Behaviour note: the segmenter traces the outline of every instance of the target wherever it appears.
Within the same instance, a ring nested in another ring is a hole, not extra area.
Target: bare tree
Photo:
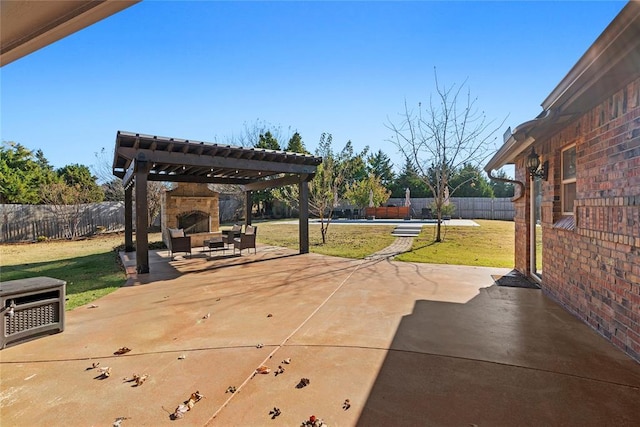
[[[406,159],[415,166],[421,178],[434,195],[434,203],[437,216],[436,243],[441,241],[441,223],[443,210],[457,189],[469,181],[465,181],[452,188],[450,180],[455,171],[465,164],[478,165],[486,160],[494,146],[495,134],[502,126],[505,121],[494,127],[494,120],[487,121],[484,111],[479,111],[476,105],[477,98],[472,98],[470,91],[466,86],[466,80],[462,85],[447,87],[439,83],[437,74],[434,69],[436,94],[430,96],[428,105],[424,106],[419,102],[417,112],[405,102],[404,110],[401,121],[397,124],[390,121],[387,127],[394,133],[390,141],[396,146]]]
[[[222,137],[222,142],[231,145],[243,147],[256,147],[256,146],[260,140],[260,136],[269,132],[274,139],[278,141],[288,141],[291,137],[293,133],[291,127],[283,129],[282,125],[275,125],[264,120],[256,119],[253,123],[243,122],[243,128],[239,133],[228,136]]]
[[[40,189],[40,197],[49,212],[61,221],[65,226],[65,236],[69,239],[74,239],[78,237],[79,233],[78,229],[82,217],[89,207],[87,197],[81,186],[69,186],[62,182],[56,182],[43,185]]]
[[[103,146],[100,151],[95,153],[94,154],[96,161],[91,167],[92,172],[94,173],[105,194],[105,200],[110,201],[123,201],[125,196],[124,188],[121,180],[113,175],[112,165],[113,159],[113,152],[109,152]]]
[[[100,183],[102,183],[102,187],[105,193],[105,199],[109,201],[124,201],[125,193],[122,180],[114,176],[112,168],[113,154],[102,147],[100,151],[94,154],[97,161],[90,167]],[[148,224],[152,224],[155,218],[160,214],[161,208],[161,196],[163,192],[169,188],[169,184],[165,182],[153,181],[147,181],[147,188],[148,218]]]

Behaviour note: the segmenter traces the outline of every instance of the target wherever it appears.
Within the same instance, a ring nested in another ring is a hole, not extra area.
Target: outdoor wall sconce
[[[538,177],[544,179],[542,180],[547,181],[548,177],[548,161],[546,161],[541,165],[539,156],[537,154],[533,146],[531,152],[528,156],[526,160],[526,166],[530,176],[532,178]]]

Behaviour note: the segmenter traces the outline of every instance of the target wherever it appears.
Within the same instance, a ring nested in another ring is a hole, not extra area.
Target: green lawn
[[[50,276],[67,282],[67,310],[90,302],[117,289],[125,283],[126,277],[119,263],[116,248],[124,243],[124,234],[110,234],[77,241],[55,241],[19,244],[0,244],[0,280],[4,281],[39,276]],[[415,239],[412,251],[401,255],[397,259],[401,261],[513,268],[514,250],[514,222],[477,220],[481,227],[443,227],[444,242],[433,243],[434,226],[425,226],[419,237]],[[395,238],[391,235],[393,225],[330,225],[327,244],[322,245],[319,225],[310,223],[310,251],[318,254],[361,259],[384,248],[393,242]],[[258,229],[258,243],[298,249],[298,226],[281,221],[254,222]],[[159,233],[149,235],[150,243],[162,241]]]
[[[320,225],[312,223],[309,228],[310,252],[326,255],[351,258],[361,259],[390,245],[396,239],[390,234],[395,227],[388,225],[353,225],[329,224],[328,240],[324,246],[322,242]],[[298,224],[288,224],[284,221],[268,221],[270,222],[254,223],[258,228],[257,239],[259,243],[296,249],[299,247],[298,238]]]
[[[71,309],[87,303],[114,291],[124,283],[126,279],[125,274],[118,261],[118,256],[114,248],[124,243],[124,236],[120,234],[109,234],[87,239],[75,241],[51,241],[35,243],[13,244],[0,244],[0,280],[4,281],[41,276],[53,277],[67,282],[66,291],[68,300],[66,304],[66,309]],[[159,240],[160,235],[153,234],[148,237],[150,241]]]
[[[443,242],[433,243],[435,226],[424,227],[419,237],[414,240],[412,251],[401,255],[395,258],[400,261],[463,265],[512,268],[514,264],[514,255],[515,251],[514,240],[514,222],[506,221],[475,220],[481,227],[442,227]]]

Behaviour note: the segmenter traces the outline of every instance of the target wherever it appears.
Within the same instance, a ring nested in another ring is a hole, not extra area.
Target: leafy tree
[[[290,139],[286,148],[286,151],[296,153],[309,154],[299,133],[296,131]]]
[[[366,177],[366,166],[364,161],[368,149],[356,154],[350,140],[340,152],[334,152],[332,145],[332,135],[328,133],[322,133],[315,154],[323,158],[322,164],[317,168],[315,176],[309,184],[309,212],[320,219],[323,245],[327,241],[328,231],[332,218],[332,210],[337,204],[341,196],[345,193],[348,182],[356,182]],[[293,207],[297,207],[298,199],[298,186],[288,186],[273,190],[274,197],[288,204]]]
[[[59,179],[40,150],[35,153],[18,143],[12,142],[3,142],[0,148],[0,203],[37,204],[41,202],[39,190],[43,185],[55,182]]]
[[[514,187],[513,183],[496,180],[491,180],[490,185],[493,190],[494,196],[498,198],[509,197],[514,197]],[[497,178],[504,179],[511,179],[504,170],[500,169],[495,175]]]
[[[264,134],[260,134],[257,144],[256,143],[255,148],[258,148],[274,150],[281,150],[278,140],[272,135],[270,131],[266,131]]]
[[[76,164],[71,164],[57,170],[57,174],[67,186],[75,188],[76,190],[77,200],[73,203],[83,203],[100,202],[104,200],[104,193],[100,187],[96,182],[96,177],[91,174],[91,172],[87,166]]]
[[[309,212],[320,219],[322,242],[326,244],[333,206],[337,203],[339,191],[344,182],[346,162],[333,152],[332,143],[332,135],[328,133],[322,133],[316,152],[316,155],[323,158],[323,162],[318,166],[315,176],[309,184]]]
[[[343,149],[335,156],[340,168],[343,180],[339,188],[341,195],[346,189],[346,184],[364,180],[368,175],[366,162],[365,160],[367,156],[369,148],[365,147],[363,151],[359,153],[355,152],[352,142],[348,140]]]
[[[344,197],[354,205],[363,208],[368,207],[372,200],[374,207],[380,206],[388,200],[391,193],[382,185],[381,178],[371,173],[366,179],[349,184],[345,193]]]
[[[257,205],[259,213],[263,216],[270,214],[274,198],[272,189],[264,189],[266,190],[255,191],[252,195],[252,200],[254,205]],[[278,141],[269,130],[260,134],[257,142],[254,148],[258,148],[274,150],[280,150],[280,146]]]
[[[450,185],[451,187],[456,189],[455,193],[457,197],[493,197],[494,193],[488,181],[484,176],[480,167],[469,164],[465,164],[463,167],[456,171],[451,178]]]
[[[389,187],[395,178],[392,168],[393,166],[390,159],[382,150],[378,150],[375,154],[371,154],[367,159],[367,172],[376,176],[380,179],[380,183],[385,187]]]
[[[47,172],[48,173],[52,172],[53,168],[50,164],[48,160],[46,159],[42,150],[38,149],[35,154],[35,158],[36,162],[42,170]]]
[[[432,197],[431,191],[427,186],[422,178],[418,174],[417,170],[410,159],[405,159],[405,164],[400,174],[391,182],[390,189],[392,193],[392,197],[400,198],[405,196],[406,188],[410,188],[411,196],[418,198]]]
[[[442,210],[448,197],[453,196],[455,192],[463,183],[455,187],[451,187],[451,178],[457,169],[468,163],[477,165],[483,162],[489,154],[489,143],[495,139],[494,135],[503,124],[493,127],[493,121],[487,121],[485,114],[477,109],[476,104],[477,99],[471,97],[470,90],[465,90],[466,82],[458,87],[447,87],[440,84],[436,73],[435,78],[435,94],[424,107],[419,102],[417,111],[409,107],[406,102],[400,123],[387,125],[393,133],[391,141],[395,144],[405,157],[411,160],[418,170],[420,176],[433,193],[437,217],[435,242],[442,242],[441,231]]]
[[[286,204],[291,209],[299,209],[299,193],[297,185],[289,185],[287,186],[279,187],[271,189],[271,193],[274,199],[278,200]],[[293,136],[291,137],[285,151],[304,154],[309,154],[299,133],[295,132]]]

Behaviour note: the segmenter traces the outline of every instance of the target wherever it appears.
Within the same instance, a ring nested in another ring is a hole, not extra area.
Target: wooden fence
[[[84,236],[102,232],[118,231],[124,229],[124,202],[103,202],[91,204],[70,206],[57,206],[4,204],[0,205],[0,242],[9,242],[34,241],[42,238],[53,239],[64,239],[74,236]]]
[[[495,198],[453,197],[449,200],[456,207],[451,218],[478,219],[513,220],[515,215],[515,210],[514,205],[510,198]],[[416,219],[421,217],[423,208],[429,208],[434,198],[411,198],[411,216]],[[385,205],[405,206],[405,198],[390,198]]]
[[[124,202],[104,202],[99,203],[67,207],[55,207],[36,205],[24,205],[0,204],[0,242],[36,241],[40,238],[55,239],[65,239],[71,236],[73,226],[77,236],[84,236],[102,232],[120,231],[124,229]],[[509,198],[450,198],[456,208],[451,217],[455,218],[480,219],[513,220],[515,213],[514,205]],[[411,218],[422,218],[422,208],[428,208],[434,199],[428,198],[411,198]],[[237,218],[238,202],[220,198],[220,216]],[[405,198],[391,198],[385,205],[404,206]],[[70,218],[75,213],[78,218],[77,223],[71,224]],[[340,208],[354,208],[351,206],[345,205]]]

